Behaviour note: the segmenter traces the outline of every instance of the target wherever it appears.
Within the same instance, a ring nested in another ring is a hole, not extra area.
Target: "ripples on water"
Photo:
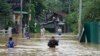
[[[38,40],[34,39],[36,40],[32,39],[28,40],[24,38],[21,38],[20,40],[20,37],[18,41],[15,42],[18,42],[16,47],[14,49],[10,50],[12,53],[8,52],[8,50],[5,46],[5,44],[1,43],[0,44],[0,56],[9,56],[7,55],[12,56],[100,56],[100,48],[95,45],[96,46],[92,46],[87,44],[81,44],[76,40],[69,40],[71,39],[64,40],[60,40],[59,46],[58,47],[54,49],[55,48],[48,48],[47,44],[48,40],[44,40],[36,39]]]

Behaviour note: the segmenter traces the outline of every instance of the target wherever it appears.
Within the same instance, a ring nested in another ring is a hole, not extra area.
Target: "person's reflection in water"
[[[14,56],[14,48],[15,44],[12,37],[10,37],[8,43],[7,42],[8,52],[8,56]]]
[[[47,56],[59,56],[59,52],[58,48],[48,48]]]

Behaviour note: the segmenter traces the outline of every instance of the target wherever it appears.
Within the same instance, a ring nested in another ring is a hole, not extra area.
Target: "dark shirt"
[[[58,41],[56,40],[49,40],[48,45],[50,48],[56,48],[54,47],[58,46]]]

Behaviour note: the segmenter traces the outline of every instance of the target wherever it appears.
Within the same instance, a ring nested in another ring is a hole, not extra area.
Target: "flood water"
[[[32,38],[27,40],[27,39],[23,37],[23,38],[18,37],[14,37],[14,41],[16,42],[16,47],[13,49],[9,49],[6,47],[6,43],[8,39],[7,37],[3,38],[1,36],[0,43],[0,56],[100,56],[100,46],[98,45],[83,44],[79,43],[79,42],[76,38],[75,40],[75,36],[74,38],[70,37],[64,37],[64,38],[60,40],[59,44],[60,45],[55,48],[49,48],[47,45],[47,43],[49,39],[45,37],[46,38],[41,39],[43,38]]]

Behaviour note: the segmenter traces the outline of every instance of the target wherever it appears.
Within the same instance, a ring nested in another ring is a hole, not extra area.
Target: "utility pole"
[[[68,0],[68,7],[69,7],[68,12],[70,15],[71,7],[71,2],[72,1]]]
[[[23,16],[22,12],[23,8],[23,0],[20,0],[20,37],[22,34],[22,20]]]
[[[28,32],[29,30],[29,23],[31,19],[31,0],[29,0],[29,5],[30,3],[29,10],[29,14],[28,25]]]
[[[78,30],[78,36],[80,37],[82,24],[82,0],[80,0],[79,3],[79,14],[78,25],[79,23]]]

